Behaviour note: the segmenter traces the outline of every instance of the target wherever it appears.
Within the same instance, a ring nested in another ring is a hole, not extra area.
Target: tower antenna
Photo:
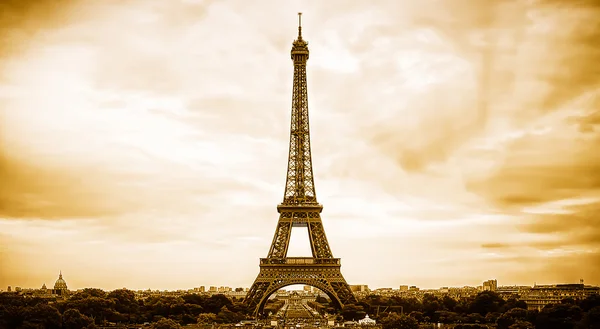
[[[298,12],[298,38],[301,39],[302,37],[302,32],[301,21],[302,13],[300,12]]]

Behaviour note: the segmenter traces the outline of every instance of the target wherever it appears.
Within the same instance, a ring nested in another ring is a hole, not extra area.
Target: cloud
[[[484,132],[491,111],[489,103],[494,101],[500,87],[508,82],[498,78],[498,74],[506,70],[496,58],[497,47],[492,42],[500,37],[514,38],[515,30],[521,29],[523,24],[511,25],[491,16],[500,16],[509,9],[498,6],[484,6],[478,10],[472,10],[467,6],[457,5],[447,9],[463,19],[451,20],[428,18],[423,10],[414,27],[398,37],[387,37],[391,41],[385,44],[395,47],[386,52],[397,54],[396,63],[384,63],[383,66],[392,66],[395,79],[386,80],[377,94],[377,98],[370,99],[372,103],[361,105],[367,108],[378,108],[379,103],[387,104],[386,115],[378,115],[376,120],[368,120],[362,135],[383,153],[394,159],[402,169],[412,172],[424,171],[434,164],[444,163],[459,148]],[[495,36],[493,28],[505,30],[504,35]],[[481,16],[486,10],[491,12],[490,17]],[[429,15],[439,15],[441,11],[434,11]],[[494,85],[490,85],[490,79],[494,79]],[[474,36],[483,40],[478,42]]]
[[[554,236],[556,240],[555,248],[568,248],[574,246],[578,246],[585,249],[596,250],[600,250],[600,218],[597,216],[600,211],[600,202],[596,201],[578,205],[565,206],[565,213],[557,214],[539,214],[528,221],[520,225],[522,231],[535,234],[545,234]]]
[[[578,253],[583,253],[600,250],[600,232],[598,228],[599,220],[597,214],[600,209],[600,203],[596,200],[582,200],[580,204],[561,206],[561,213],[547,212],[542,212],[543,208],[538,208],[539,213],[526,213],[520,216],[519,223],[515,225],[518,232],[513,233],[513,239],[504,238],[505,242],[490,242],[482,244],[480,248],[492,250],[505,254],[518,254],[526,250],[533,250],[549,252],[566,250]]]
[[[509,147],[508,156],[501,165],[486,178],[468,182],[469,187],[485,197],[494,204],[500,207],[520,207],[565,199],[581,198],[600,191],[600,157],[596,151],[600,139],[596,137],[588,139],[579,138],[571,140],[544,134],[542,135],[526,135],[512,142]],[[548,148],[549,143],[553,143],[553,148]]]
[[[548,273],[552,273],[551,277],[546,279],[546,282],[565,282],[570,283],[579,281],[579,279],[584,279],[586,284],[590,284],[593,279],[600,269],[600,254],[597,250],[594,252],[588,252],[580,254],[568,255],[561,257],[557,257],[551,262],[545,264],[543,270]]]
[[[135,205],[135,199],[119,200],[106,190],[106,180],[100,179],[92,169],[82,170],[41,166],[32,161],[24,161],[10,157],[5,153],[0,155],[0,180],[2,184],[0,191],[0,217],[60,219],[109,216],[119,213]],[[102,177],[106,179],[118,179],[117,175],[110,177]]]
[[[415,172],[427,171],[432,165],[445,163],[473,141],[493,133],[499,120],[509,120],[515,129],[536,120],[536,116],[563,108],[583,93],[598,87],[597,74],[589,74],[589,67],[600,60],[593,40],[599,39],[600,30],[596,23],[588,24],[600,8],[585,5],[575,6],[569,12],[571,19],[564,18],[563,9],[549,4],[524,5],[511,2],[487,7],[488,15],[485,19],[484,10],[470,10],[459,5],[450,10],[464,17],[461,23],[442,20],[438,21],[421,18],[418,22],[430,37],[407,38],[411,47],[403,50],[405,66],[397,71],[398,76],[407,71],[410,77],[419,77],[427,87],[427,95],[403,95],[401,92],[419,84],[406,79],[395,95],[395,111],[389,111],[387,116],[375,115],[379,120],[368,120],[363,134],[375,146],[395,160],[402,169]],[[378,101],[384,104],[393,104],[392,100],[378,93]],[[412,52],[420,53],[416,60],[405,56]],[[378,108],[374,103],[358,105],[370,108]],[[388,89],[393,88],[395,81],[387,79]],[[435,49],[432,45],[431,40],[442,40]],[[397,36],[394,45],[401,44]],[[544,57],[542,66],[538,59]],[[587,125],[581,129],[592,129]],[[547,37],[550,32],[554,37]],[[547,55],[549,49],[554,49]]]
[[[557,108],[591,88],[597,88],[600,84],[600,69],[597,64],[600,60],[600,50],[597,46],[597,41],[600,37],[600,23],[596,18],[600,13],[600,7],[596,1],[581,1],[570,4],[550,1],[547,10],[542,10],[539,15],[534,16],[534,20],[558,20],[554,13],[560,11],[560,24],[544,25],[552,31],[545,31],[546,41],[552,47],[560,51],[549,52],[545,60],[549,65],[541,67],[540,78],[548,82],[549,87],[542,100],[542,107],[550,109]]]
[[[585,111],[580,115],[573,116],[569,118],[569,121],[577,125],[578,125],[580,133],[596,133],[600,132],[599,130],[597,130],[600,126],[600,110],[597,109],[600,108],[600,92],[590,96],[591,100],[590,101],[591,105],[589,110]]]
[[[155,169],[147,173],[126,169],[116,170],[97,165],[54,165],[46,163],[42,165],[35,161],[35,157],[22,159],[11,157],[7,152],[2,155],[0,166],[0,179],[3,183],[0,189],[0,217],[30,219],[49,219],[110,218],[143,212],[176,213],[180,214],[201,209],[222,198],[222,193],[235,190],[241,193],[255,189],[253,181],[246,182],[201,168],[193,170],[182,164],[166,163],[162,159],[152,158],[145,160],[146,166]],[[167,178],[162,178],[166,173],[170,173]],[[107,221],[104,225],[115,225]]]
[[[578,283],[580,279],[584,279],[586,284],[592,284],[595,274],[600,268],[600,254],[597,252],[581,252],[583,253],[552,251],[551,252],[539,253],[528,256],[524,256],[505,259],[499,258],[497,262],[503,264],[504,269],[501,274],[497,276],[499,282],[506,282],[508,277],[519,277],[521,282],[526,283],[531,285],[535,283],[540,284],[573,283]],[[544,277],[540,277],[540,273],[548,273]]]
[[[485,249],[500,249],[505,248],[510,246],[509,244],[501,243],[486,243],[481,245],[481,247]]]
[[[589,253],[597,253],[600,247],[600,233],[597,213],[600,209],[600,158],[595,151],[600,143],[600,135],[593,132],[581,132],[578,126],[586,117],[575,119],[568,114],[579,111],[586,114],[593,106],[592,98],[585,95],[531,122],[525,130],[495,145],[500,149],[496,164],[486,175],[466,175],[466,187],[483,198],[497,211],[511,215],[516,229],[512,237],[506,236],[500,241],[494,239],[481,245],[483,249],[492,251],[508,259],[514,258],[514,263],[525,262],[524,255],[528,254],[545,260],[547,264],[538,266],[540,271],[547,270],[552,271],[554,280],[573,279],[572,275],[586,277],[598,267],[594,265],[581,266],[569,272],[560,263],[558,259],[584,259],[597,257]]]
[[[0,43],[0,57],[8,57],[16,54],[30,46],[30,41],[45,30],[57,28],[68,21],[76,2],[72,1],[64,1],[42,0],[37,1],[5,0],[0,3]]]

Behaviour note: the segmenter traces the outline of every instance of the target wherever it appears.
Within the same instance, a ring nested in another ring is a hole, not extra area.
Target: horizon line
[[[173,288],[169,289],[159,288],[133,288],[123,287],[111,289],[93,286],[72,288],[69,288],[70,291],[74,291],[86,289],[99,289],[105,291],[112,291],[121,289],[125,289],[133,291],[187,291],[204,286],[205,287],[227,287],[233,289],[240,288],[247,289],[251,286],[239,286],[217,285],[208,285],[204,284],[189,288]],[[438,290],[444,288],[463,288],[467,287],[472,288],[478,288],[483,286],[483,280],[481,285],[460,285],[462,286],[453,285],[434,287],[420,287],[416,285],[406,284],[400,284],[395,287],[391,286],[387,286],[369,287],[369,284],[348,284],[351,286],[355,286],[366,285],[370,291],[374,291],[378,289],[388,289],[399,290],[399,286],[417,287],[420,291],[427,290]],[[543,282],[541,283],[536,281],[532,284],[513,284],[497,285],[497,287],[522,287],[527,286],[531,287],[549,285],[582,284],[579,282],[565,282],[557,283],[559,282],[549,283]],[[24,287],[17,285],[9,285],[13,291],[17,288],[26,289],[39,289],[41,288]],[[302,284],[295,284],[281,288],[281,290],[287,290],[286,288],[294,286],[314,286]],[[584,284],[584,286],[600,287],[600,284]],[[0,292],[8,292],[8,291],[0,288]],[[497,279],[488,279],[492,281]],[[207,293],[210,291],[203,291]],[[48,289],[52,289],[49,286]]]

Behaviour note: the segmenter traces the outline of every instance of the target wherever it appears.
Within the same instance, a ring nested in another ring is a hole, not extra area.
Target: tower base
[[[269,296],[278,290],[286,286],[297,284],[302,284],[312,286],[319,289],[328,295],[335,307],[340,308],[346,304],[356,303],[357,301],[349,286],[341,273],[340,266],[340,258],[316,258],[289,257],[285,258],[262,258],[260,264],[260,271],[257,278],[248,293],[244,301],[249,308],[254,310],[254,316],[262,315],[264,307]]]

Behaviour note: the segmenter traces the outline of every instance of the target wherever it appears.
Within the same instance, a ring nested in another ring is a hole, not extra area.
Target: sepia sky
[[[425,288],[474,285],[495,277],[500,284],[600,283],[600,22],[598,1],[481,1],[477,0],[367,1],[283,1],[107,0],[103,1],[5,0],[0,4],[0,288],[53,285],[61,269],[70,288],[184,289],[206,285],[249,287],[258,273],[259,258],[267,255],[278,217],[276,206],[282,200],[286,170],[293,67],[289,52],[297,33],[297,12],[303,11],[303,35],[309,43],[308,82],[314,171],[318,199],[324,206],[322,218],[334,256],[342,258],[342,272],[350,284],[368,284],[371,288],[415,285]],[[290,256],[308,256],[307,230],[294,229]]]

